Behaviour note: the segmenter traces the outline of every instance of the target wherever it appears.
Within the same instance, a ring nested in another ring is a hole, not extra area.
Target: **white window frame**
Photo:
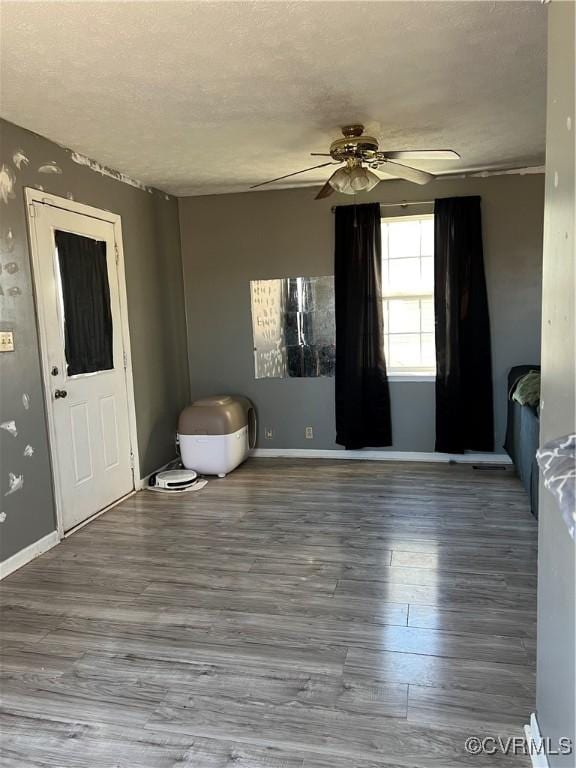
[[[394,382],[418,383],[423,382],[436,382],[436,371],[433,372],[427,369],[421,371],[415,370],[409,370],[403,371],[397,370],[390,370],[388,367],[388,380]],[[434,220],[434,213],[417,214],[402,216],[381,216],[381,220],[382,224],[406,221],[427,219]],[[435,299],[433,290],[431,294],[399,293],[382,295],[383,312],[387,311],[384,305],[386,300],[407,298],[406,299],[430,298]]]

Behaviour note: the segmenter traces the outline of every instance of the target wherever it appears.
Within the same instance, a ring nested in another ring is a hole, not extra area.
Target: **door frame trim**
[[[86,216],[112,224],[118,258],[117,265],[122,341],[126,359],[125,374],[127,393],[130,448],[132,455],[132,490],[137,489],[140,471],[131,348],[129,326],[121,215],[64,198],[27,186],[24,190],[26,205],[26,214],[32,269],[32,279],[39,343],[44,397],[48,426],[51,471],[54,489],[54,497],[56,512],[57,533],[60,539],[64,537],[62,493],[56,447],[56,435],[47,359],[47,338],[45,312],[41,291],[37,290],[37,279],[40,273],[40,249],[37,241],[33,218],[30,214],[32,204],[39,204]],[[92,519],[103,510],[99,510],[88,518]]]

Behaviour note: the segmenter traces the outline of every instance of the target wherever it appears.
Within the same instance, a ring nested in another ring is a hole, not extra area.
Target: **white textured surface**
[[[252,184],[311,165],[310,151],[325,151],[342,124],[361,121],[380,138],[383,149],[450,147],[462,153],[462,164],[420,165],[433,170],[540,164],[544,156],[546,6],[538,2],[306,2],[159,2],[3,2],[2,7],[2,116],[146,183],[179,195],[242,191]],[[324,182],[330,170],[323,169],[289,181],[289,186]]]

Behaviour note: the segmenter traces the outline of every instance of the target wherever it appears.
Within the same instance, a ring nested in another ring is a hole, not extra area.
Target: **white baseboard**
[[[61,539],[58,531],[54,531],[36,542],[21,550],[9,558],[0,563],[0,580],[1,580],[58,544]],[[148,475],[135,481],[135,489],[128,494],[114,501],[114,502],[83,521],[65,534],[62,534],[62,538],[66,537],[75,533],[81,528],[90,523],[123,501],[137,491],[147,486],[150,475]],[[170,465],[175,460],[172,460],[156,471],[161,471]]]
[[[380,450],[345,450],[297,449],[271,449],[258,448],[251,452],[251,457],[262,458],[298,458],[321,459],[379,461],[429,462],[444,463],[453,462],[471,464],[485,464],[508,465],[512,464],[510,457],[504,454],[481,453],[450,454],[431,452],[409,452]]]
[[[0,580],[1,580],[58,544],[60,539],[57,531],[52,532],[8,558],[0,563]]]
[[[549,768],[549,763],[543,747],[542,738],[535,713],[532,713],[530,717],[530,723],[524,726],[524,731],[528,746],[533,768]]]

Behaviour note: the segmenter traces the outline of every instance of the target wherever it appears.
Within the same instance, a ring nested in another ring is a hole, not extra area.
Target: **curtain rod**
[[[433,200],[426,201],[405,201],[390,203],[379,203],[380,207],[399,207],[404,208],[408,206],[415,205],[421,206],[424,205],[433,205],[435,201]],[[332,206],[331,210],[333,214],[338,206]]]

